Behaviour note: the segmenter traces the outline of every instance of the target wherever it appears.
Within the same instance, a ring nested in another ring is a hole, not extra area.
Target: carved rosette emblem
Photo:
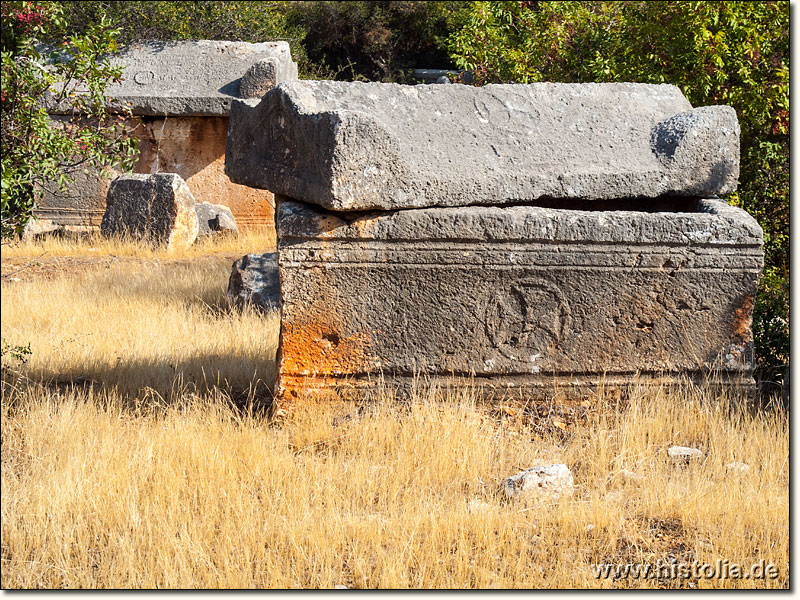
[[[536,278],[516,283],[492,295],[488,300],[485,315],[486,333],[491,343],[502,355],[512,359],[519,358],[523,355],[543,354],[552,346],[562,340],[570,328],[571,316],[569,306],[562,291],[550,282]]]

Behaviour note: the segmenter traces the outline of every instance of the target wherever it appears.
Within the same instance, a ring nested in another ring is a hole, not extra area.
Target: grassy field
[[[623,398],[611,392],[564,403],[487,406],[475,401],[468,391],[456,396],[421,388],[412,402],[394,403],[380,393],[353,404],[307,404],[279,422],[270,421],[262,409],[274,375],[278,318],[228,306],[224,295],[232,261],[245,253],[270,251],[275,238],[264,232],[201,246],[180,255],[99,239],[2,247],[2,337],[13,346],[31,344],[26,364],[4,354],[2,391],[2,587],[7,588],[365,588],[718,588],[789,587],[789,417],[777,402],[758,412],[707,389],[640,389]],[[496,493],[502,479],[532,465],[551,462],[565,462],[576,478],[573,496],[507,502]],[[663,564],[682,564],[774,565],[778,577],[718,579],[682,570],[675,578],[664,569],[657,577],[597,577],[596,564]],[[666,447],[675,444],[701,448],[706,458],[685,467],[667,460]],[[726,467],[731,461],[749,464],[746,474]]]

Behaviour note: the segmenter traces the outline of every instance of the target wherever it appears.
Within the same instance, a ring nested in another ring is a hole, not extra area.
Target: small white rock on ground
[[[688,462],[694,460],[698,460],[704,457],[704,454],[701,450],[689,447],[681,446],[672,446],[667,449],[668,456],[677,462]]]
[[[487,511],[491,509],[491,505],[483,500],[475,499],[471,499],[467,505],[467,509],[469,513],[478,513]]]
[[[614,473],[609,474],[609,481],[622,484],[639,484],[643,482],[643,477],[635,472],[626,469],[622,469]]]
[[[517,497],[521,494],[539,494],[554,497],[572,494],[574,487],[572,474],[566,464],[556,463],[557,464],[541,465],[535,466],[503,480],[500,488],[507,498]]]
[[[739,473],[744,474],[750,471],[750,467],[748,464],[741,462],[733,462],[726,465],[726,470],[730,472]]]

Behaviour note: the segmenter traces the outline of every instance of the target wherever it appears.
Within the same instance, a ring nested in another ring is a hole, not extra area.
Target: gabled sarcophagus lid
[[[596,200],[674,196],[705,197],[733,192],[739,173],[739,126],[735,111],[727,106],[693,108],[676,86],[626,83],[582,84],[543,83],[472,86],[406,86],[394,84],[320,81],[290,81],[281,85],[260,100],[233,103],[226,155],[226,171],[233,181],[335,210],[398,209],[437,206],[498,205],[548,199],[581,199]]]

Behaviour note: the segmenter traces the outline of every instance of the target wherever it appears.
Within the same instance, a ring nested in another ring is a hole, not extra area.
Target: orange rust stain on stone
[[[356,220],[353,223],[358,233],[360,238],[372,238],[372,226],[374,222],[378,220],[377,217],[372,217],[366,216]]]
[[[753,296],[746,296],[741,306],[734,311],[733,334],[741,341],[750,341],[752,338],[752,323],[754,300]]]
[[[318,234],[321,238],[334,237],[336,230],[344,226],[345,224],[343,220],[332,216],[323,216],[315,223]]]
[[[301,325],[286,323],[282,332],[279,365],[279,375],[276,390],[276,402],[280,405],[299,400],[311,395],[316,400],[338,399],[338,384],[347,376],[371,371],[379,367],[379,361],[369,353],[371,335],[365,332],[345,337],[340,336],[337,329],[326,323],[312,321]]]
[[[286,374],[314,376],[327,375],[343,375],[368,372],[374,369],[377,365],[376,359],[369,354],[371,336],[365,332],[342,338],[332,325],[314,321],[302,325],[285,323],[281,342],[281,371]]]
[[[374,382],[363,380],[359,380],[325,377],[308,377],[285,375],[281,375],[278,383],[276,397],[276,406],[280,408],[290,408],[293,403],[306,401],[321,402],[329,402],[341,400],[354,400],[361,397],[360,391],[367,388],[374,387]]]
[[[207,202],[229,206],[238,226],[243,226],[272,223],[274,219],[274,198],[271,192],[233,183],[224,172],[224,160],[228,123],[228,117],[161,117],[143,119],[143,125],[135,130],[139,138],[140,158],[134,169],[138,173],[175,172],[185,179],[197,202]]]
[[[228,117],[142,117],[140,122],[130,118],[125,124],[127,129],[138,141],[139,157],[133,171],[137,173],[177,173],[186,181],[196,201],[225,205],[229,207],[239,227],[245,229],[249,226],[274,224],[274,197],[272,192],[233,183],[224,172],[224,164]],[[97,170],[78,175],[66,194],[58,192],[45,195],[36,213],[59,224],[99,226],[104,212],[106,195],[112,179],[122,173],[118,170],[107,169],[109,177],[103,178]]]

